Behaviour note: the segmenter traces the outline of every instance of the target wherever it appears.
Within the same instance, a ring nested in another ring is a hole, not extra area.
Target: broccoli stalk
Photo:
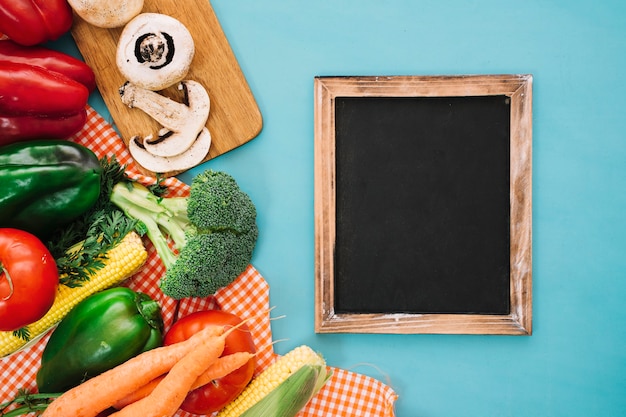
[[[230,175],[223,172],[208,170],[192,178],[189,197],[159,197],[142,185],[135,182],[120,182],[113,187],[110,200],[129,217],[138,221],[138,229],[149,238],[166,268],[166,273],[159,284],[165,294],[176,299],[196,296],[205,297],[214,293],[220,288],[229,284],[248,267],[258,235],[256,220],[256,208],[248,195],[241,190],[236,182]]]
[[[164,198],[156,196],[146,187],[136,182],[125,181],[117,183],[113,188],[110,199],[117,206],[124,211],[127,217],[138,220],[138,231],[149,238],[166,268],[170,268],[176,261],[178,256],[173,252],[168,243],[168,236],[174,243],[175,249],[180,250],[186,245],[185,231],[189,225],[189,220],[187,216],[187,197],[174,197]]]

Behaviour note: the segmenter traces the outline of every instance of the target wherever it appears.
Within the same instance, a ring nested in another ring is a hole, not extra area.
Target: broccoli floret
[[[255,227],[256,215],[256,208],[248,195],[240,189],[234,178],[228,174],[218,171],[207,170],[194,177],[191,185],[189,201],[187,209],[190,220],[197,228],[212,232],[228,231],[237,234],[247,233],[251,228]]]
[[[225,172],[208,170],[192,178],[189,197],[158,197],[145,187],[134,182],[118,183],[113,189],[110,200],[123,210],[127,216],[137,220],[140,228],[152,242],[167,271],[159,284],[165,294],[176,299],[196,296],[205,298],[235,280],[249,265],[258,236],[256,221],[256,208],[247,194],[240,189],[234,178]],[[170,240],[174,243],[174,249],[169,244]]]
[[[229,232],[209,233],[203,233],[189,239],[188,243],[181,251],[177,262],[168,270],[160,285],[163,292],[173,298],[178,299],[195,296],[200,297],[205,297],[215,293],[219,289],[228,285],[248,266],[257,236],[257,231],[256,227],[247,233],[238,235]]]

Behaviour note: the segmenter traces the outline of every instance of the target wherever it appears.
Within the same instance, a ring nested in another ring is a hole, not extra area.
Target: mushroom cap
[[[116,63],[123,76],[130,82],[143,88],[155,91],[164,89],[179,82],[184,79],[189,70],[195,51],[194,41],[189,31],[179,20],[167,15],[156,13],[142,13],[133,18],[125,27],[121,34],[118,44],[116,56]]]
[[[82,19],[96,27],[107,28],[111,28],[122,27],[141,12],[144,4],[144,0],[109,0],[105,1],[99,0],[67,0],[72,8]]]

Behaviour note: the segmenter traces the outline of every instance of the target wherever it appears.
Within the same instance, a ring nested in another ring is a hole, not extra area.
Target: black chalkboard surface
[[[531,77],[476,76],[472,77],[317,77],[316,85],[316,332],[500,333],[511,334],[530,334],[530,88]]]
[[[504,96],[476,97],[363,98],[337,97],[335,103],[337,212],[335,258],[335,313],[466,313],[509,314],[509,133],[510,98]]]

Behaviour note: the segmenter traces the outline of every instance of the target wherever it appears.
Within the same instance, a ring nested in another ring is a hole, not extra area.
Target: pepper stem
[[[8,295],[2,298],[2,301],[6,301],[10,299],[14,293],[14,289],[13,282],[8,271],[8,268],[7,270],[1,262],[0,265],[0,273],[7,281],[8,282],[10,291]]]
[[[160,307],[158,303],[147,295],[143,293],[137,293],[135,300],[136,305],[137,309],[141,315],[148,323],[152,328],[157,329],[162,329],[162,324],[160,312]]]

